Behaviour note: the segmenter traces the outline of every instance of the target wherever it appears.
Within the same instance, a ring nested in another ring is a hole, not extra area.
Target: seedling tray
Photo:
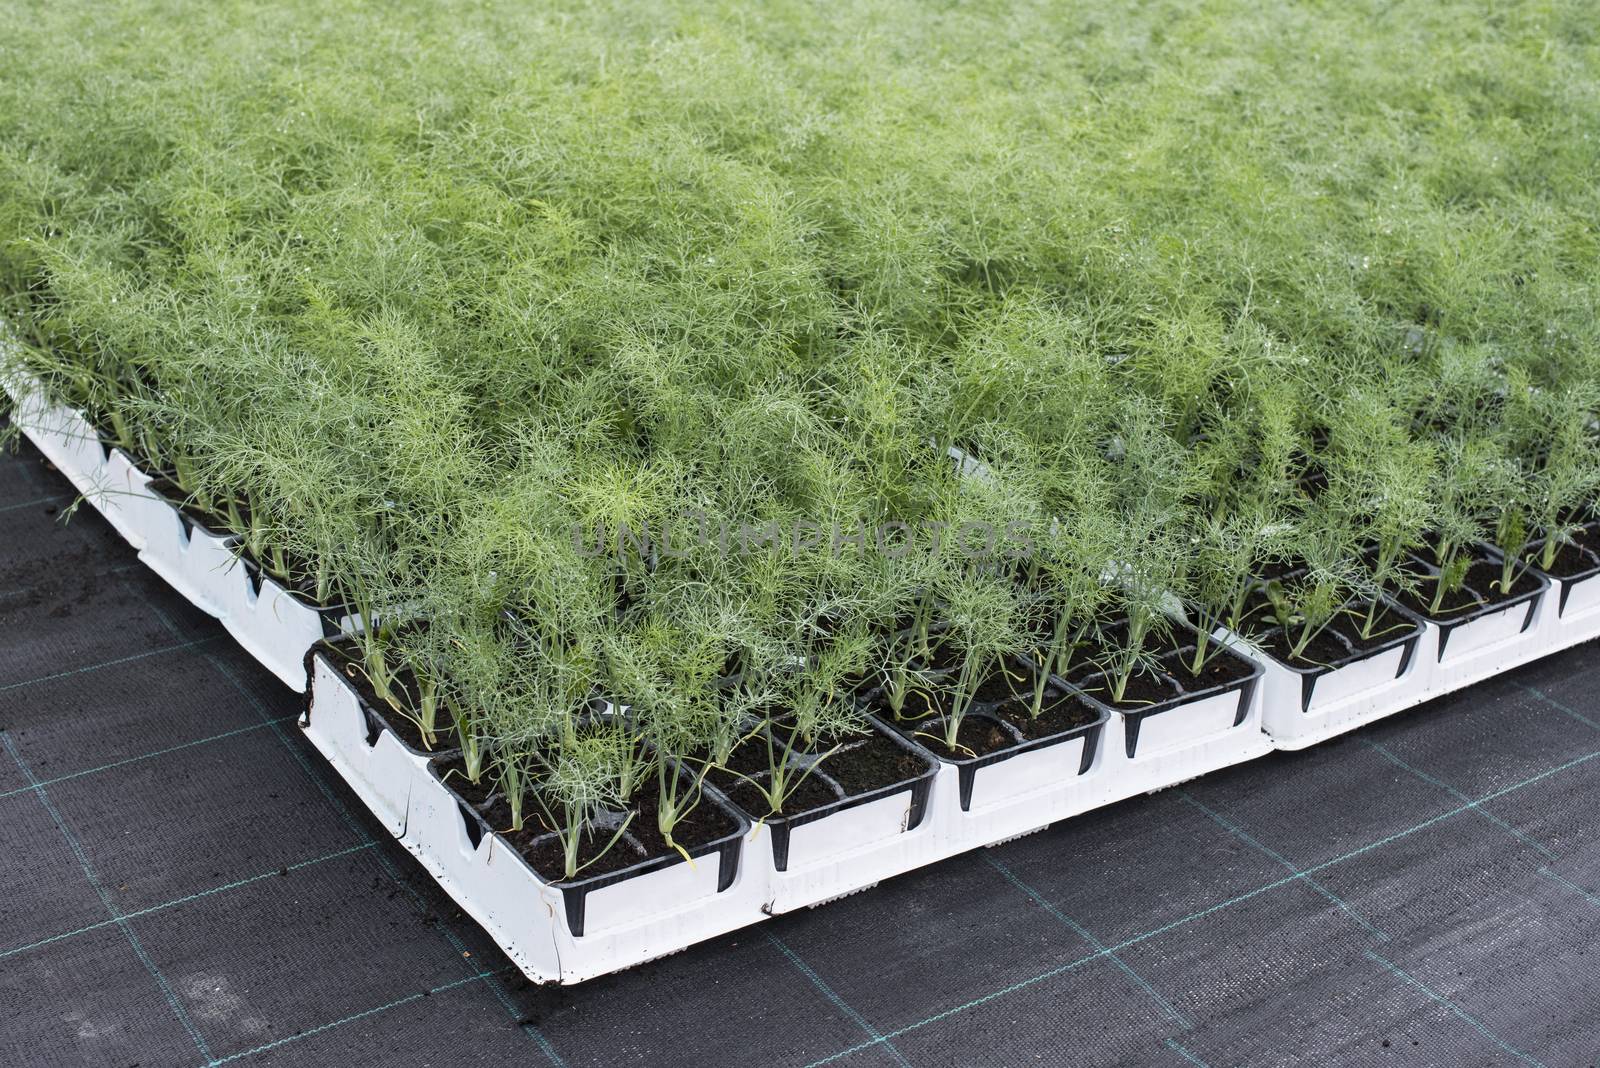
[[[118,449],[107,448],[81,414],[46,402],[36,383],[11,379],[2,384],[14,399],[16,424],[159,574],[199,607],[220,619],[241,645],[291,687],[306,693],[305,733],[360,799],[533,981],[572,984],[635,965],[785,912],[811,907],[956,854],[1018,837],[1087,811],[1283,749],[1300,749],[1515,666],[1600,636],[1600,569],[1564,577],[1540,576],[1539,592],[1451,623],[1449,640],[1440,624],[1412,616],[1414,629],[1387,646],[1320,673],[1308,703],[1304,677],[1225,630],[1216,637],[1258,667],[1248,680],[1202,700],[1227,702],[1229,714],[1201,731],[1180,730],[1153,746],[1148,716],[1109,715],[1074,737],[1000,754],[981,769],[999,784],[1007,762],[1048,754],[1070,757],[1061,774],[1021,776],[1023,785],[991,792],[973,787],[975,768],[925,753],[929,771],[911,784],[793,825],[786,864],[778,865],[772,826],[757,821],[695,861],[645,866],[582,886],[582,908],[572,909],[568,892],[580,887],[544,881],[431,770],[434,756],[411,749],[318,645],[325,638],[358,630],[361,621],[337,606],[316,607],[245,565],[232,538],[207,529],[150,487],[152,477]],[[1484,633],[1463,643],[1463,629],[1481,623]],[[1150,714],[1182,718],[1183,703]],[[795,846],[796,831],[811,830],[803,854]],[[877,722],[901,744],[922,747]]]
[[[575,926],[561,884],[545,882],[429,768],[430,757],[406,746],[377,710],[368,708],[356,684],[342,675],[328,651],[318,648],[310,657],[313,681],[303,725],[310,738],[400,840],[533,980],[573,984],[796,909],[814,906],[955,854],[1030,833],[1068,816],[1182,781],[1271,751],[1271,743],[1259,728],[1259,698],[1252,698],[1239,727],[1182,750],[1130,761],[1120,721],[1100,721],[1110,743],[1095,747],[1087,771],[963,808],[961,761],[940,761],[922,752],[928,771],[909,781],[790,818],[788,849],[779,847],[779,825],[754,821],[743,833],[731,879],[724,851],[716,862],[679,863],[653,868],[649,880],[619,879],[589,894],[581,929]],[[922,749],[875,719],[873,727],[912,751]],[[1022,749],[1011,760],[1049,750]]]

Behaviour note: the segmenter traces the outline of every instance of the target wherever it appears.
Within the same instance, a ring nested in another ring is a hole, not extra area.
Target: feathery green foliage
[[[1580,0],[1530,0],[1491,11],[1464,0],[1074,3],[977,6],[682,3],[314,5],[138,1],[118,6],[9,3],[0,21],[0,310],[24,343],[9,359],[240,535],[244,553],[318,603],[344,602],[368,620],[360,657],[375,692],[528,817],[561,836],[569,877],[626,831],[630,801],[652,789],[665,841],[701,800],[704,773],[759,738],[771,760],[760,786],[777,813],[814,764],[865,728],[852,694],[883,688],[880,709],[936,709],[917,733],[947,756],[984,681],[1025,655],[1027,711],[1039,716],[1048,682],[1099,656],[1115,701],[1146,672],[1180,602],[1199,633],[1189,670],[1202,670],[1222,628],[1257,637],[1278,629],[1286,657],[1307,658],[1328,629],[1379,638],[1391,597],[1441,612],[1492,543],[1502,592],[1584,533],[1600,490],[1600,30]]]

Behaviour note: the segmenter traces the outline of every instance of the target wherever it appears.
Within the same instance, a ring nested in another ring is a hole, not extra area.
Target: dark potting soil
[[[772,755],[768,754],[766,738],[758,734],[736,746],[725,767],[714,767],[708,774],[708,780],[755,820],[771,815],[771,808],[762,790],[770,776],[770,761],[782,758],[783,738],[774,741]],[[808,774],[795,785],[784,802],[783,811],[788,814],[804,811],[840,800],[845,794],[827,779],[813,772]],[[821,760],[821,766],[827,766],[833,757]],[[797,770],[789,782],[800,775]]]
[[[985,705],[1019,697],[1032,701],[1036,676],[1033,668],[1019,660],[1007,658],[990,666],[973,691],[973,701]],[[950,687],[954,686],[960,667],[960,660],[950,657],[934,657],[934,664],[917,664],[925,675],[925,687],[931,693],[924,695],[912,694],[907,699],[907,705],[917,698],[917,711],[901,711],[904,716],[943,715]],[[882,690],[882,679],[876,679],[875,687]],[[883,714],[890,715],[887,707],[882,707]]]
[[[1574,531],[1569,540],[1572,543],[1596,555],[1597,559],[1600,559],[1600,521],[1586,523]]]
[[[927,771],[927,765],[886,736],[874,732],[859,739],[853,739],[822,763],[822,769],[851,797],[884,787],[909,782]]]
[[[917,658],[916,665],[919,669],[925,671],[954,673],[959,671],[962,665],[962,656],[960,651],[950,646],[936,643],[938,638],[934,638],[930,656]]]
[[[1185,692],[1195,692],[1240,681],[1250,676],[1253,671],[1252,666],[1212,645],[1208,652],[1208,658],[1197,673],[1190,671],[1194,653],[1192,648],[1161,657],[1162,668],[1176,680]]]
[[[1102,628],[1098,635],[1092,635],[1080,644],[1077,658],[1081,665],[1084,661],[1103,667],[1113,661],[1118,652],[1126,643],[1127,625],[1120,622]],[[1146,635],[1143,648],[1146,655],[1158,658],[1167,654],[1181,651],[1187,645],[1187,632],[1182,630],[1168,631],[1152,628]]]
[[[1185,692],[1178,680],[1165,672],[1152,670],[1146,663],[1137,667],[1125,685],[1122,700],[1112,700],[1113,679],[1108,667],[1118,655],[1119,646],[1126,641],[1127,624],[1119,623],[1104,628],[1080,646],[1075,667],[1069,671],[1068,681],[1104,704],[1125,711],[1138,711],[1179,697]],[[1174,631],[1153,630],[1146,635],[1142,654],[1161,664],[1184,653],[1189,632],[1181,628]]]
[[[795,784],[783,801],[781,815],[790,816],[826,805],[842,799],[844,795],[814,771]],[[728,798],[753,819],[762,819],[773,815],[770,803],[760,787],[753,783],[741,780],[731,780],[731,784],[726,782],[719,784]],[[756,780],[764,784],[767,776],[764,771]]]
[[[1371,625],[1367,625],[1367,609],[1349,608],[1337,625],[1338,634],[1346,641],[1352,653],[1357,654],[1371,651],[1386,645],[1398,637],[1415,630],[1415,624],[1392,608],[1384,604],[1372,618]],[[1367,636],[1363,637],[1363,630],[1367,631]]]
[[[901,724],[902,728],[924,746],[939,755],[960,758],[988,755],[1014,747],[1019,743],[1019,737],[1007,728],[1004,723],[979,713],[969,713],[958,723],[954,748],[945,745],[946,727],[943,719],[933,718],[914,723]]]
[[[1256,643],[1267,653],[1286,664],[1304,667],[1332,666],[1349,657],[1351,650],[1347,644],[1339,640],[1337,633],[1330,625],[1314,636],[1297,655],[1289,635],[1282,627],[1277,627],[1255,638]]]
[[[658,826],[659,796],[652,782],[645,785],[627,811],[610,813],[605,821],[582,832],[577,861],[580,868],[577,880],[613,873],[654,859],[682,860],[682,855],[667,843]],[[484,814],[489,825],[526,859],[535,872],[549,883],[565,880],[565,856],[560,837],[542,825],[536,805],[525,806],[523,830],[510,832],[511,810],[503,798],[497,798]],[[737,832],[741,824],[707,797],[702,797],[697,806],[674,826],[673,840],[688,852]],[[629,821],[614,846],[609,844],[624,820]],[[715,863],[712,859],[695,863]]]
[[[1531,562],[1547,574],[1559,578],[1565,579],[1587,574],[1600,568],[1600,525],[1591,525],[1577,531],[1573,538],[1558,548],[1550,566],[1544,567],[1537,549],[1530,555]]]
[[[1074,678],[1073,683],[1100,702],[1122,711],[1138,711],[1170,701],[1182,695],[1182,691],[1174,678],[1139,668],[1129,678],[1124,688],[1121,700],[1113,700],[1113,679],[1103,671]]]
[[[358,646],[350,640],[324,644],[323,648],[335,665],[341,676],[354,687],[363,703],[377,715],[402,743],[415,752],[437,752],[454,747],[454,718],[447,707],[441,707],[437,713],[434,743],[430,747],[416,723],[377,695],[369,680]],[[391,684],[410,707],[420,707],[420,692],[413,675],[402,668],[394,677]]]
[[[905,696],[898,714],[891,708],[883,695],[878,696],[871,705],[873,711],[903,726],[926,721],[936,721],[944,718],[948,705],[947,695],[943,689],[937,689],[915,690]]]
[[[1293,652],[1293,635],[1283,627],[1272,623],[1271,603],[1264,590],[1259,588],[1250,594],[1245,617],[1265,624],[1249,634],[1250,639],[1265,652],[1286,665],[1303,668],[1334,666],[1385,645],[1397,637],[1415,629],[1415,624],[1386,605],[1380,606],[1368,630],[1369,637],[1361,637],[1369,606],[1351,605],[1310,640],[1305,649],[1297,656]]]
[[[1499,589],[1502,572],[1501,565],[1487,560],[1475,560],[1470,567],[1462,586],[1446,594],[1436,611],[1432,605],[1434,588],[1432,575],[1426,576],[1416,589],[1402,594],[1399,599],[1403,605],[1431,619],[1446,621],[1480,607],[1502,602],[1538,590],[1540,581],[1524,569],[1516,576],[1509,591]]]
[[[975,690],[974,700],[984,703],[994,703],[1025,695],[1030,697],[1037,677],[1033,669],[1022,662],[1007,660],[998,664],[985,675]]]
[[[1091,724],[1099,718],[1097,711],[1076,695],[1053,689],[1047,691],[1039,716],[1031,716],[1031,702],[1005,702],[990,709],[990,713],[1003,719],[1017,729],[1026,740],[1045,738]]]
[[[1403,605],[1428,618],[1445,618],[1486,604],[1471,588],[1464,586],[1446,593],[1435,608],[1433,603],[1434,585],[1429,577],[1418,588],[1401,594],[1399,600]]]
[[[974,689],[973,703],[982,705],[1017,699],[1031,700],[1036,677],[1032,668],[1021,662],[1008,659],[993,666]],[[951,689],[955,681],[953,676],[931,679],[931,686],[926,679],[923,687],[908,693],[898,716],[889,708],[881,688],[872,701],[872,709],[882,716],[898,720],[920,720],[930,717],[943,718],[951,700]]]
[[[873,711],[937,754],[953,758],[991,755],[1038,738],[1049,737],[1096,721],[1097,713],[1079,698],[1052,685],[1046,688],[1039,716],[1032,716],[1032,680],[1007,680],[1003,677],[990,689],[999,696],[986,699],[981,686],[975,709],[965,716],[958,729],[957,746],[952,750],[943,743],[946,704],[942,694],[911,693],[902,707],[901,716],[896,718],[880,695],[871,705]]]
[[[476,783],[470,779],[464,759],[458,756],[439,762],[434,768],[440,780],[470,805],[481,810],[495,795],[496,785],[493,779],[484,774]]]
[[[832,745],[819,748],[822,756],[782,805],[781,816],[791,817],[852,796],[911,781],[927,770],[925,764],[890,738],[875,732],[847,739],[829,754]],[[759,787],[730,773],[730,769],[764,784],[771,773],[765,740],[759,736],[750,738],[735,749],[728,762],[728,770],[714,768],[709,779],[752,818],[759,819],[772,814]],[[810,756],[797,749],[791,758],[802,769]],[[783,740],[781,734],[773,752]]]

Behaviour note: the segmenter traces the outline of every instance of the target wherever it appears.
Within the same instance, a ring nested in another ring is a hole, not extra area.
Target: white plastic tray
[[[787,911],[814,906],[960,852],[1008,840],[1101,806],[1169,786],[1281,749],[1303,748],[1542,656],[1600,636],[1599,575],[1566,592],[1557,580],[1531,605],[1491,614],[1455,630],[1440,653],[1440,629],[1427,623],[1409,646],[1387,650],[1319,678],[1308,699],[1301,677],[1225,631],[1217,636],[1264,667],[1237,724],[1237,702],[1212,700],[1145,720],[1132,757],[1126,720],[1116,714],[1103,725],[1088,768],[1079,773],[1086,738],[1026,752],[978,770],[969,806],[962,809],[958,768],[944,762],[933,776],[920,820],[911,826],[911,794],[905,791],[793,828],[784,871],[774,864],[771,829],[758,823],[746,834],[734,879],[722,889],[715,857],[672,866],[589,893],[583,934],[569,930],[562,892],[539,878],[496,834],[474,836],[455,798],[432,774],[425,755],[412,752],[386,729],[374,730],[353,687],[321,652],[313,656],[304,730],[362,801],[533,981],[575,983],[637,964]],[[358,620],[316,612],[267,579],[258,591],[225,538],[190,529],[173,505],[148,489],[149,478],[118,450],[106,450],[81,414],[47,403],[34,383],[13,379],[1,383],[16,401],[15,422],[153,568],[196,605],[220,619],[242,646],[294,689],[307,690],[306,653],[318,640],[359,626]]]

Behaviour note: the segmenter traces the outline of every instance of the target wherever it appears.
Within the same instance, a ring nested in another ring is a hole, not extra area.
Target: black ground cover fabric
[[[0,1065],[127,1066],[272,1065],[791,1066],[1168,1065],[1594,1065],[1600,1043],[1600,662],[1590,644],[1302,754],[1275,756],[911,874],[866,892],[574,988],[532,988],[364,810],[299,733],[293,696],[149,572],[86,505],[62,523],[73,491],[29,446],[0,458]]]

